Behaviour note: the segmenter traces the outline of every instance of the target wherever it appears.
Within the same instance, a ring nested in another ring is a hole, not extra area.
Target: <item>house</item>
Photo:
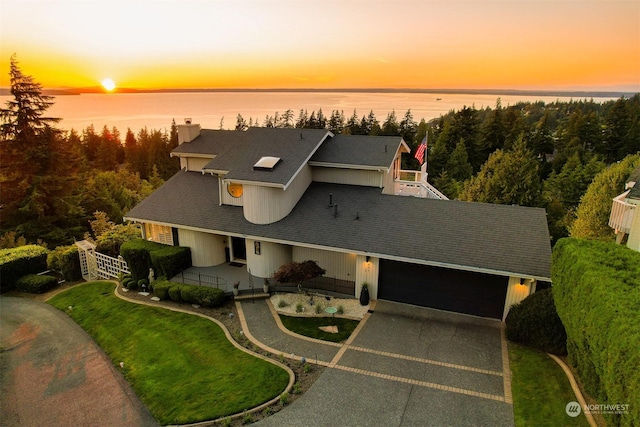
[[[636,183],[640,182],[640,167],[638,167],[632,173],[627,181],[624,192],[613,199],[613,203],[609,220],[609,226],[615,230],[616,236],[616,242],[619,244],[626,242],[626,246],[636,251],[640,251],[640,210],[637,205],[640,205],[640,185]]]
[[[326,270],[325,279],[343,284],[344,293],[359,297],[361,283],[368,282],[371,299],[384,299],[504,320],[510,307],[535,291],[538,281],[550,282],[551,249],[545,210],[536,208],[475,203],[448,200],[427,182],[426,165],[419,171],[401,171],[401,155],[411,151],[401,137],[334,135],[327,130],[254,128],[244,131],[208,130],[188,121],[179,127],[179,145],[171,154],[179,157],[182,170],[129,212],[126,219],[143,224],[143,238],[169,244],[191,247],[194,266],[212,266],[230,262],[242,263],[254,277],[268,278],[283,264],[293,261],[313,260]]]

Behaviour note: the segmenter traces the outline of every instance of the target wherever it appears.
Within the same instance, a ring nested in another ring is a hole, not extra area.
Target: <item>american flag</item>
[[[427,140],[428,132],[423,139],[416,152],[414,156],[414,157],[420,162],[421,166],[424,161],[425,152],[427,148]]]

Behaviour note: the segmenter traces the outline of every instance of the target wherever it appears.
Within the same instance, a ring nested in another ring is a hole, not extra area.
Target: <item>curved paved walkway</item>
[[[114,369],[108,358],[88,334],[69,317],[49,305],[26,298],[0,297],[0,311],[2,318],[0,324],[0,425],[5,427],[18,426],[84,426],[99,427],[158,426],[156,422],[131,389],[121,374]]]
[[[262,426],[410,426],[420,425],[493,426],[508,426],[514,424],[506,343],[500,322],[388,302],[379,302],[373,314],[368,313],[346,343],[335,345],[294,335],[280,329],[273,305],[266,301],[236,303],[246,336],[257,345],[270,351],[299,359],[302,355],[312,361],[328,367],[312,387],[289,407],[255,424]]]

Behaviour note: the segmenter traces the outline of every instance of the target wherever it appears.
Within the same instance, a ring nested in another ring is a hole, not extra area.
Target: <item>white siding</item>
[[[211,161],[211,158],[187,157],[180,157],[180,165],[182,169],[186,168],[186,170],[190,171],[194,171],[201,172],[204,166]]]
[[[399,168],[397,171],[395,169],[400,167],[401,163],[398,153],[392,164],[393,165],[389,172],[385,173],[383,181],[384,182],[383,187],[384,185],[383,192],[385,194],[389,194],[393,195],[395,192],[395,182],[396,176],[399,172]]]
[[[309,166],[305,166],[291,184],[286,190],[279,188],[244,184],[244,203],[243,210],[245,219],[250,222],[256,224],[268,224],[276,222],[287,216],[295,206],[308,187],[311,181],[311,171]]]
[[[218,178],[219,182],[218,184],[220,187],[221,203],[225,205],[240,206],[244,206],[244,190],[247,186],[243,186],[243,193],[239,198],[232,197],[229,193],[227,189],[228,183],[226,183],[220,178]]]
[[[359,298],[361,290],[362,283],[367,282],[369,286],[369,293],[372,300],[377,300],[379,268],[379,258],[375,257],[370,257],[369,262],[366,261],[366,255],[357,255],[356,260],[356,265],[355,294],[356,298]]]
[[[184,229],[178,229],[178,237],[180,245],[191,248],[192,264],[196,267],[207,267],[221,264],[226,261],[225,248],[225,236]]]
[[[292,251],[291,246],[282,244],[262,241],[258,241],[260,248],[260,254],[256,254],[256,240],[246,239],[247,259],[247,267],[253,276],[264,278],[269,278],[283,265],[292,261]]]
[[[505,301],[503,316],[503,322],[512,306],[520,302],[532,293],[535,292],[535,288],[536,282],[528,279],[523,282],[526,284],[520,285],[520,277],[509,277],[508,286]]]
[[[316,261],[319,266],[327,271],[324,276],[343,280],[352,281],[356,280],[356,254],[329,251],[311,248],[297,247],[293,247],[292,260],[296,262],[300,262],[308,260]]]
[[[313,170],[313,181],[318,182],[355,185],[364,186],[376,187],[380,188],[383,184],[383,173],[378,171],[350,169],[336,168],[314,167]]]
[[[631,249],[636,251],[640,251],[640,206],[637,206],[634,210],[634,217],[631,224],[631,227],[627,242],[627,246]],[[640,185],[639,183],[635,185]]]

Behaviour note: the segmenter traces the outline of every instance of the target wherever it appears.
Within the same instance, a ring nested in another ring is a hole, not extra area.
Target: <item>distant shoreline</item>
[[[480,95],[543,96],[574,97],[578,99],[591,98],[618,98],[623,97],[628,98],[633,96],[638,92],[618,91],[590,91],[578,90],[574,91],[568,90],[527,90],[505,89],[426,89],[368,88],[331,88],[327,89],[311,88],[271,88],[267,89],[251,88],[242,88],[166,89],[139,89],[119,88],[111,93],[122,94],[174,93],[288,93],[381,93],[388,94],[392,93],[423,94],[461,94]],[[47,95],[56,96],[90,94],[105,94],[104,90],[99,87],[91,87],[87,88],[51,89],[44,88],[43,93]],[[9,88],[0,88],[0,96],[10,96]]]

